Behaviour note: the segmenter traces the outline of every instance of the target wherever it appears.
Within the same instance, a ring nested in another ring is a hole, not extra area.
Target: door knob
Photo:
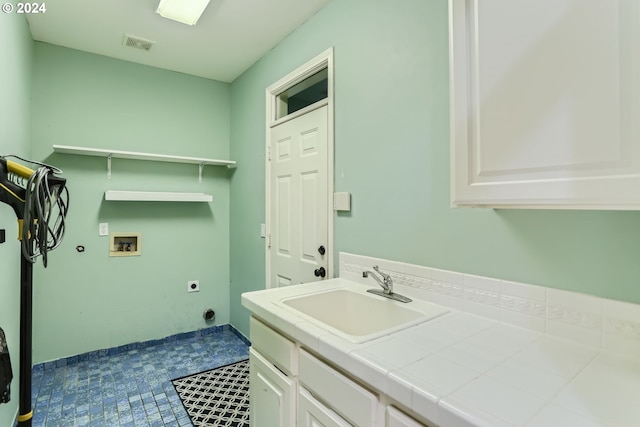
[[[324,267],[320,267],[320,268],[315,270],[314,273],[314,274],[316,277],[320,277],[324,278],[326,275],[326,271]]]
[[[324,255],[326,252],[325,248],[322,244],[318,249],[318,252],[321,254],[319,255]]]

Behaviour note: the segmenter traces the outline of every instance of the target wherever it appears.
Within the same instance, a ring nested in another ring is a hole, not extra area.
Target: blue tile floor
[[[207,370],[248,358],[248,343],[231,326],[227,325],[147,343],[132,344],[115,349],[103,350],[34,366],[32,392],[34,414],[32,423],[34,427],[87,427],[192,426],[191,422],[170,380]]]

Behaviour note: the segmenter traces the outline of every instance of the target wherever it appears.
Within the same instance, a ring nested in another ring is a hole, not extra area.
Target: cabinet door
[[[347,427],[352,426],[347,421],[318,401],[304,388],[300,387],[298,392],[297,427]]]
[[[624,0],[449,0],[450,14],[451,148],[451,200],[453,206],[478,205],[510,207],[555,207],[589,209],[640,209],[640,2]]]
[[[251,427],[295,427],[295,382],[283,374],[251,347],[250,354],[250,421]]]

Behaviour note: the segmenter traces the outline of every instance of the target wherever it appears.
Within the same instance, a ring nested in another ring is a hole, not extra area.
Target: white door
[[[271,288],[320,280],[326,275],[329,257],[328,251],[328,150],[327,105],[271,128],[269,153],[270,169],[270,280]]]

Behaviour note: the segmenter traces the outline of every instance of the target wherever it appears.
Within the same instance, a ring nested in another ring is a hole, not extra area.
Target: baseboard
[[[162,338],[140,342],[132,343],[110,348],[97,350],[76,355],[36,364],[33,367],[33,372],[45,371],[73,364],[84,361],[95,360],[103,356],[111,356],[130,351],[164,343],[173,342],[182,339],[211,335],[225,331],[229,331],[235,334],[248,345],[250,345],[249,340],[230,324],[225,324],[188,332],[180,333]]]

